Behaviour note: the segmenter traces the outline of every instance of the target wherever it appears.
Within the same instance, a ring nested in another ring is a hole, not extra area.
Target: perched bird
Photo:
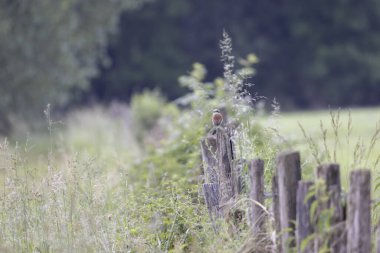
[[[219,109],[214,109],[213,112],[212,116],[212,120],[213,126],[217,126],[221,125],[222,121],[223,123],[223,118],[222,114],[221,114]]]

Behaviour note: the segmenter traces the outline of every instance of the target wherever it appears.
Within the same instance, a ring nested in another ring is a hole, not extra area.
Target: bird
[[[212,118],[212,122],[214,127],[219,126],[220,126],[223,121],[223,118],[222,114],[221,114],[219,109],[214,109],[213,111]]]

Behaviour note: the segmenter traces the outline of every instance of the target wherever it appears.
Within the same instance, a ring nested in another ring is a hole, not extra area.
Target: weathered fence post
[[[317,178],[324,180],[325,189],[323,191],[331,195],[325,206],[322,208],[334,208],[334,212],[332,222],[336,223],[342,221],[344,216],[343,212],[343,208],[340,199],[341,192],[340,173],[340,168],[339,164],[323,164],[317,167]],[[337,196],[339,198],[333,198]]]
[[[256,236],[264,233],[264,224],[265,212],[263,208],[264,202],[264,161],[260,159],[255,159],[250,162],[249,170],[250,184],[250,192],[249,196],[252,201],[250,205],[250,213],[251,229],[252,233]]]
[[[241,194],[243,190],[244,186],[245,188],[243,177],[243,171],[246,164],[246,160],[244,159],[240,159],[237,161],[235,161],[235,165],[234,169],[235,173],[236,183],[235,182],[236,186],[235,193],[237,194]]]
[[[209,213],[215,232],[217,231],[217,226],[216,228],[215,220],[221,217],[221,215],[219,205],[219,188],[217,183],[205,183],[207,184],[203,184],[203,191],[207,208],[208,208]]]
[[[216,152],[217,146],[216,141],[216,137],[212,135],[208,135],[205,139],[201,140],[201,149],[205,178],[205,182],[208,183],[218,183],[217,161]]]
[[[217,150],[216,140],[216,136],[208,135],[205,139],[201,140],[201,149],[203,164],[205,179],[205,184],[203,184],[203,192],[206,204],[215,232],[217,231],[215,220],[221,216],[219,204],[219,187],[217,167],[216,148]]]
[[[314,225],[311,220],[310,208],[312,204],[315,200],[315,194],[311,196],[308,196],[310,189],[314,184],[313,182],[309,181],[298,181],[297,198],[297,208],[296,213],[297,221],[296,225],[297,227],[296,231],[297,247],[298,253],[314,253],[314,240],[309,238],[314,232]],[[308,243],[302,249],[301,247],[303,243]],[[307,239],[308,241],[303,242]]]
[[[318,207],[317,214],[320,215],[323,210],[333,209],[332,217],[329,217],[331,226],[334,230],[332,231],[331,235],[328,240],[328,247],[331,247],[332,252],[340,253],[341,252],[346,252],[346,231],[344,221],[344,215],[341,198],[340,168],[339,164],[332,163],[330,164],[323,164],[317,167],[317,178],[322,179],[324,183],[324,189],[317,189],[317,193]],[[316,249],[319,249],[321,243],[320,238],[316,238],[315,245]],[[320,201],[321,197],[326,197],[326,193],[329,200],[325,201]],[[322,230],[317,232],[323,232]]]
[[[367,253],[371,252],[371,198],[370,200],[371,192],[371,175],[370,170],[362,169],[360,170],[355,170],[350,173],[350,188],[348,198],[347,228],[347,253]]]
[[[203,190],[205,194],[205,198],[206,204],[210,213],[218,217],[219,215],[219,192],[218,185],[214,183],[211,183],[207,184],[203,184]]]
[[[233,168],[232,153],[230,140],[224,129],[220,128],[216,128],[216,141],[217,149],[216,149],[218,169],[219,181],[219,186],[220,206],[225,216],[230,208],[231,202],[235,196],[235,192],[236,186],[233,184],[238,181],[234,177]]]
[[[201,141],[202,158],[204,166],[205,180],[206,184],[216,184],[218,187],[207,188],[211,185],[204,186],[204,191],[206,203],[211,204],[209,203],[217,204],[206,200],[210,199],[217,199],[212,196],[206,196],[206,194],[210,194],[214,195],[214,190],[218,189],[218,210],[226,216],[232,201],[236,194],[236,191],[239,189],[238,184],[237,172],[233,169],[232,148],[230,138],[226,132],[222,127],[217,127],[214,135],[208,134],[206,138]],[[214,210],[212,206],[208,206],[209,210]]]
[[[281,237],[279,236],[281,232],[280,214],[279,205],[278,181],[276,173],[275,172],[272,178],[272,190],[273,202],[272,206],[274,219],[274,228],[276,232],[275,235],[276,235],[274,239],[274,253],[282,253],[281,248]]]
[[[280,153],[277,157],[277,177],[278,183],[280,219],[281,231],[281,252],[287,252],[289,248],[294,247],[295,245],[295,239],[294,241],[295,233],[296,209],[296,199],[298,182],[301,178],[300,157],[299,152],[295,152],[286,152]]]

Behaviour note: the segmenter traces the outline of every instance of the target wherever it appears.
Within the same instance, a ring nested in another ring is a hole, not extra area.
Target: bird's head
[[[215,109],[214,108],[213,113],[220,113],[220,110],[219,109]]]

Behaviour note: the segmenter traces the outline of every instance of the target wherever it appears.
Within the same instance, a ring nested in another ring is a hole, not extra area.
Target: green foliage
[[[111,68],[107,68],[98,79],[93,82],[92,91],[102,99],[109,100],[116,98],[127,100],[136,92],[141,92],[145,89],[153,89],[158,87],[169,99],[175,98],[185,93],[187,91],[176,84],[177,77],[186,72],[191,65],[197,58],[189,58],[181,43],[187,39],[183,37],[185,29],[178,29],[183,20],[183,16],[187,14],[192,3],[185,0],[165,0],[163,1],[157,1],[144,7],[141,11],[130,12],[122,15],[120,22],[121,33],[117,37],[111,47],[113,64]],[[215,54],[215,45],[213,45],[212,54]]]
[[[320,121],[318,129],[309,130],[300,123],[298,125],[304,138],[303,142],[308,146],[309,159],[308,166],[314,167],[323,163],[337,163],[341,164],[342,182],[343,187],[347,188],[348,184],[348,175],[351,170],[361,168],[368,168],[375,171],[379,164],[380,160],[380,156],[379,152],[380,122],[375,117],[371,129],[361,133],[361,135],[357,134],[360,125],[355,123],[352,118],[350,109],[343,115],[340,110],[334,111],[330,110],[329,118]]]
[[[5,132],[11,128],[10,122],[10,116],[15,114],[30,120],[34,118],[36,114],[41,112],[47,103],[54,105],[61,105],[69,100],[69,92],[88,88],[89,80],[97,75],[99,65],[103,66],[109,64],[109,60],[105,50],[108,42],[109,35],[115,33],[120,13],[126,9],[134,8],[143,1],[135,0],[95,1],[69,0],[61,1],[39,0],[28,1],[17,0],[13,1],[0,1],[0,61],[5,68],[0,77],[0,130]]]
[[[191,110],[184,110],[176,117],[167,120],[159,119],[157,124],[166,129],[170,134],[161,142],[143,152],[134,149],[138,146],[133,138],[132,126],[124,122],[130,117],[128,108],[120,105],[113,105],[108,109],[97,107],[90,109],[74,111],[61,125],[52,119],[52,155],[48,156],[49,151],[37,152],[33,146],[40,141],[32,138],[28,143],[21,142],[16,146],[2,141],[0,145],[1,183],[0,206],[2,206],[0,214],[0,250],[6,252],[12,251],[29,252],[37,251],[46,252],[97,252],[112,251],[151,252],[237,252],[251,235],[244,226],[237,236],[231,238],[228,226],[223,221],[220,225],[220,233],[215,236],[200,190],[200,176],[199,140],[207,130],[204,126],[209,120],[209,115],[204,115],[205,120],[201,123],[191,117],[199,114]],[[236,207],[245,210],[247,199],[241,198]],[[30,155],[36,156],[39,163],[29,160]],[[329,230],[328,223],[324,222],[320,225]],[[328,221],[328,213],[326,213],[323,221]],[[50,162],[44,160],[49,156]],[[267,129],[262,126],[260,131]]]
[[[180,112],[176,105],[167,103],[158,93],[148,91],[133,98],[130,110],[122,105],[114,104],[108,109],[97,107],[71,112],[61,130],[51,117],[49,106],[45,111],[51,140],[47,152],[47,161],[42,166],[43,173],[37,175],[20,150],[9,148],[5,143],[0,156],[0,163],[7,167],[1,201],[3,207],[0,223],[5,229],[0,230],[0,244],[7,250],[11,248],[20,251],[40,250],[66,252],[113,251],[150,252],[220,252],[237,251],[250,234],[246,226],[242,226],[238,237],[231,237],[230,224],[221,222],[219,235],[215,234],[200,191],[202,182],[199,142],[211,128],[210,119],[213,108],[223,106],[228,110],[230,119],[242,122],[236,135],[236,144],[240,142],[240,134],[253,135],[263,131],[259,126],[250,132],[248,128],[250,106],[244,98],[244,81],[235,73],[233,63],[229,61],[231,71],[213,83],[203,82],[207,70],[200,64],[194,64],[194,70],[187,76],[182,77],[181,81],[191,90],[188,106]],[[256,143],[248,141],[250,148],[240,153],[239,157],[250,159],[255,153],[249,153]],[[141,150],[133,133],[141,130],[140,142],[145,147]],[[225,33],[225,50],[232,47]],[[242,198],[239,203],[248,202]],[[238,205],[245,209],[247,205]]]
[[[162,115],[162,110],[165,102],[161,96],[156,92],[152,92],[146,91],[140,95],[139,94],[134,96],[131,101],[131,108],[133,119],[135,125],[137,130],[140,131],[140,135],[152,129],[156,125],[158,120]]]
[[[186,107],[169,125],[177,131],[170,140],[151,150],[144,161],[131,171],[130,175],[133,182],[145,181],[147,187],[157,189],[157,194],[161,197],[161,187],[167,184],[171,185],[181,179],[181,189],[200,189],[199,183],[204,182],[198,177],[202,173],[199,152],[199,141],[212,129],[210,117],[214,108],[224,108],[228,113],[228,120],[227,124],[233,131],[233,139],[236,146],[235,162],[242,158],[247,160],[258,156],[273,162],[276,150],[279,146],[271,146],[273,135],[270,131],[266,132],[260,125],[257,119],[253,120],[254,111],[252,102],[256,98],[250,96],[246,88],[249,84],[244,77],[241,70],[235,71],[234,58],[231,52],[232,48],[231,41],[228,35],[224,33],[221,45],[225,68],[224,78],[218,78],[212,82],[204,82],[207,71],[204,66],[196,62],[188,75],[180,77],[179,82],[191,91],[187,96],[175,102]],[[248,226],[242,226],[238,237],[228,239],[232,244],[229,249],[236,248],[242,245],[242,240],[249,236]],[[258,61],[250,54],[246,59],[240,60],[246,64],[242,67],[245,74],[249,68],[252,74],[254,70],[251,65]],[[236,207],[246,211],[249,200],[242,195]],[[208,242],[197,242],[202,248],[217,247],[215,238]],[[195,190],[192,195],[192,202],[204,205],[202,197]],[[181,238],[181,233],[172,233],[172,227],[168,226],[161,231],[165,236],[168,232],[175,238]],[[272,165],[269,161],[266,172],[267,178],[271,178],[272,170]],[[247,173],[246,168],[242,172],[242,177],[247,181]],[[189,227],[179,222],[178,227]],[[193,237],[191,245],[195,246]],[[210,234],[205,237],[210,239]],[[229,124],[235,124],[235,128]],[[141,174],[141,171],[149,172]],[[200,229],[196,233],[202,233]],[[212,230],[207,232],[213,234]],[[202,214],[208,217],[207,213]],[[198,228],[204,225],[197,225]]]
[[[205,208],[203,198],[199,193],[202,180],[199,176],[202,174],[199,150],[199,142],[211,128],[211,118],[212,109],[222,107],[228,111],[229,122],[237,122],[238,127],[234,136],[237,147],[242,147],[238,153],[236,159],[243,158],[250,159],[260,152],[264,153],[264,146],[256,145],[259,143],[270,142],[269,134],[263,134],[263,130],[257,122],[252,123],[255,127],[251,128],[251,124],[253,109],[249,103],[250,99],[245,98],[250,95],[245,91],[246,82],[234,69],[233,57],[231,53],[231,42],[227,34],[224,34],[222,51],[226,59],[225,64],[228,66],[223,78],[219,78],[212,82],[204,82],[207,71],[201,63],[195,63],[192,70],[188,75],[179,77],[180,83],[191,91],[187,96],[175,102],[186,108],[168,119],[163,112],[168,106],[164,103],[159,105],[157,100],[162,101],[150,93],[146,93],[132,99],[132,111],[135,116],[146,110],[148,115],[158,115],[157,108],[159,106],[160,117],[153,125],[158,126],[166,134],[165,141],[157,143],[152,143],[152,148],[148,148],[144,159],[131,168],[128,173],[130,184],[139,196],[148,193],[153,196],[154,200],[149,207],[156,211],[146,212],[146,220],[151,220],[159,214],[161,224],[159,229],[153,238],[149,239],[149,245],[162,251],[183,249],[185,251],[214,251],[220,247],[216,242],[222,238],[227,241],[225,250],[237,249],[249,233],[246,226],[241,233],[241,237],[231,239],[227,232],[226,224],[221,224],[221,234],[214,238],[214,233]],[[251,65],[257,62],[251,54],[245,61],[249,63],[244,68],[253,70]],[[239,204],[244,210],[247,206],[248,201],[243,198]],[[176,201],[183,198],[188,199],[190,206],[184,206],[185,201]],[[149,234],[148,231],[137,231],[136,234]],[[262,135],[269,139],[262,141]],[[149,138],[148,131],[144,138]],[[155,116],[148,116],[149,120]],[[155,135],[154,131],[149,133]]]
[[[331,193],[327,191],[326,182],[320,179],[315,181],[315,183],[310,189],[304,200],[305,203],[309,201],[312,197],[316,199],[311,202],[311,204],[309,212],[310,216],[310,222],[316,231],[304,239],[301,243],[300,247],[302,252],[310,243],[318,243],[318,253],[326,252],[330,252],[329,243],[332,242],[333,237],[334,229],[331,224],[334,218],[334,209],[329,201]]]
[[[274,101],[274,111],[270,117],[273,125],[267,128],[260,123],[261,118],[253,103],[255,96],[250,96],[246,77],[255,73],[253,65],[259,61],[253,54],[237,61],[242,65],[242,70],[235,70],[235,59],[232,55],[231,39],[225,32],[221,45],[225,71],[223,77],[208,82],[206,78],[207,69],[197,62],[189,74],[180,78],[180,83],[190,90],[190,95],[169,105],[158,93],[146,92],[132,99],[132,109],[113,104],[108,110],[99,107],[73,112],[65,122],[63,130],[56,130],[57,123],[50,118],[49,108],[46,110],[50,139],[46,162],[41,165],[30,164],[27,158],[28,145],[11,147],[5,142],[0,144],[0,162],[4,179],[0,199],[2,208],[0,218],[0,243],[2,251],[83,252],[125,251],[134,252],[236,252],[251,235],[246,226],[241,226],[235,236],[231,236],[230,225],[221,221],[219,234],[215,235],[200,190],[202,181],[199,142],[211,128],[210,116],[214,107],[224,107],[228,113],[229,123],[235,123],[233,137],[237,150],[236,159],[248,159],[259,157],[266,159],[266,178],[271,178],[274,156],[283,143],[277,134],[276,123],[279,107]],[[133,134],[134,131],[142,131],[140,142],[145,145],[142,153]],[[328,210],[321,218],[321,229],[329,226],[329,214]],[[247,199],[243,197],[238,201],[236,208],[247,209]],[[184,109],[179,111],[178,104]]]
[[[168,126],[162,126],[169,123],[167,121],[174,121],[178,116],[179,112],[178,108],[174,105],[167,103],[163,96],[157,91],[149,91],[147,90],[142,93],[134,95],[131,100],[131,117],[133,128],[137,137],[141,144],[146,145],[146,141],[154,143],[158,143],[162,140],[168,135],[168,131],[171,131],[170,122]],[[144,135],[150,136],[147,139]]]
[[[314,240],[315,240],[315,235],[314,234],[307,236],[301,243],[300,248],[302,253],[304,251],[309,244],[310,243]]]
[[[276,96],[285,108],[300,107],[319,107],[329,105],[365,105],[378,103],[380,91],[379,61],[374,60],[380,55],[379,33],[376,28],[380,22],[380,6],[376,0],[369,0],[359,4],[354,0],[327,2],[329,1],[302,2],[296,1],[276,2],[263,0],[238,2],[215,0],[204,1],[200,0],[160,0],[139,11],[123,17],[121,24],[122,29],[119,38],[112,47],[115,65],[104,71],[102,76],[93,86],[96,92],[101,91],[104,86],[108,87],[100,97],[110,99],[114,96],[128,98],[134,90],[140,90],[141,82],[152,88],[158,86],[167,97],[174,98],[187,92],[174,84],[177,77],[188,69],[192,62],[197,61],[204,63],[209,71],[209,81],[220,75],[221,67],[214,49],[224,28],[228,30],[237,43],[237,55],[244,55],[252,51],[256,52],[261,60],[255,79],[255,90],[270,96]],[[132,40],[130,34],[134,35]]]

